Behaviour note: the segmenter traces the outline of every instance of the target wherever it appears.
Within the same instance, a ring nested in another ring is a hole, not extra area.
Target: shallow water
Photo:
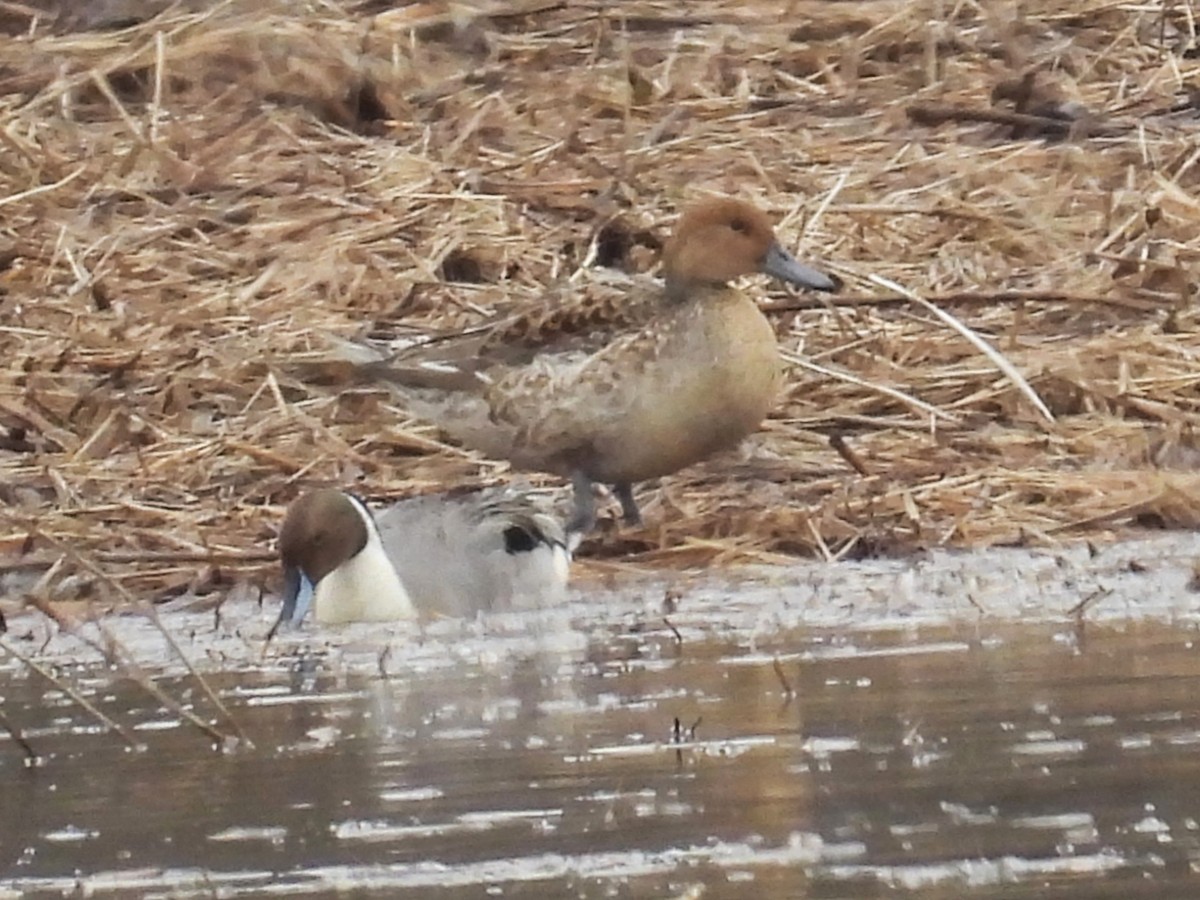
[[[412,897],[746,897],[752,889],[767,897],[1178,897],[1200,858],[1200,660],[1192,628],[1147,625],[1087,628],[1083,641],[1068,627],[918,629],[910,633],[791,632],[755,649],[722,640],[680,646],[666,628],[594,644],[579,659],[515,661],[505,673],[467,666],[404,679],[330,673],[318,659],[295,661],[293,671],[214,676],[213,681],[254,745],[217,753],[197,730],[168,715],[135,684],[76,678],[77,685],[133,729],[147,749],[135,753],[62,696],[24,675],[4,680],[4,708],[45,761],[26,771],[12,742],[0,743],[6,814],[0,822],[0,861],[11,888],[34,896],[67,894],[79,878],[91,895],[232,896],[268,893],[389,895],[404,887]],[[203,707],[192,683],[172,677],[162,687]]]
[[[260,653],[269,610],[214,622],[212,616],[170,612],[163,617],[250,740],[220,748],[132,680],[92,664],[71,665],[63,648],[39,647],[40,625],[23,616],[4,640],[53,662],[63,681],[127,727],[145,749],[133,750],[61,691],[0,650],[0,710],[24,735],[42,763],[30,769],[14,741],[0,735],[0,896],[307,896],[721,898],[1175,898],[1192,895],[1200,859],[1200,664],[1196,625],[1173,597],[1170,616],[1015,624],[976,616],[973,622],[867,618],[837,626],[780,626],[782,611],[714,590],[664,616],[655,590],[625,602],[580,600],[562,614],[412,628],[303,631]],[[224,730],[231,730],[190,676],[165,662],[155,684]],[[155,659],[155,632],[144,620],[123,619],[110,628],[141,660]]]

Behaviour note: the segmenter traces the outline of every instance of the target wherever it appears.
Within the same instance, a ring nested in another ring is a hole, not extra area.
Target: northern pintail
[[[304,494],[289,507],[278,541],[285,582],[282,612],[271,633],[284,622],[298,623],[312,605],[317,622],[388,621],[433,614],[465,616],[479,612],[555,605],[565,599],[571,550],[561,524],[524,495],[498,489],[422,496],[398,502],[375,517],[360,499],[342,491],[323,489]]]
[[[753,299],[727,283],[740,276],[760,272],[800,286],[825,291],[837,290],[839,282],[799,262],[779,244],[767,215],[743,200],[710,199],[685,211],[662,254],[662,283],[643,278],[608,294],[583,293],[505,319],[489,327],[442,338],[357,366],[363,374],[387,381],[399,391],[413,412],[432,421],[464,444],[520,468],[557,474],[572,479],[576,507],[568,528],[585,533],[595,522],[593,482],[613,485],[628,525],[642,521],[631,490],[635,482],[667,475],[732,446],[759,427],[780,388],[782,369],[774,330]]]

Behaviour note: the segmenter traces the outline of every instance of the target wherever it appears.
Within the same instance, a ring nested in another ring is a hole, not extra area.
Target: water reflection
[[[340,667],[332,657],[276,658],[268,668],[213,675],[213,682],[254,745],[223,754],[131,683],[102,672],[71,672],[74,687],[136,732],[148,749],[136,753],[45,682],[6,662],[0,681],[4,712],[45,758],[45,766],[27,770],[13,741],[1,739],[0,888],[45,897],[81,890],[96,896],[231,896],[272,892],[427,897],[767,897],[1076,898],[1185,896],[1200,852],[1200,664],[1190,628],[1144,623],[1125,626],[931,627],[874,631],[794,630],[759,637],[677,635],[669,626],[609,629],[574,647],[485,664],[458,663],[386,678]],[[212,716],[193,681],[172,676],[162,687]]]

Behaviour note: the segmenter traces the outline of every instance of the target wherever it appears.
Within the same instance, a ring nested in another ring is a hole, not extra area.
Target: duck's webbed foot
[[[592,480],[582,473],[576,472],[572,477],[574,509],[571,516],[566,525],[567,534],[575,533],[583,535],[593,530],[596,522],[595,503]]]
[[[633,495],[632,485],[628,483],[620,483],[613,486],[616,495],[621,505],[624,524],[630,527],[641,527],[643,523],[641,514]]]

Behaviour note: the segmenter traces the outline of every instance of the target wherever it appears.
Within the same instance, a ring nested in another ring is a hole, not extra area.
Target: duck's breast
[[[378,543],[373,543],[320,580],[314,592],[314,616],[321,624],[337,624],[361,621],[394,621],[411,618],[415,615],[412,601],[389,558]]]
[[[654,355],[632,365],[619,379],[625,409],[596,430],[596,463],[589,475],[606,482],[630,482],[667,475],[736,444],[758,428],[776,398],[781,378],[781,367],[773,329],[751,299],[729,289],[687,306],[677,316],[665,321]]]
[[[665,475],[733,445],[757,428],[776,396],[780,379],[780,364],[773,329],[752,300],[733,289],[710,290],[667,309],[643,327],[617,337],[595,353],[549,354],[499,374],[488,397],[492,427],[505,431],[511,441],[507,455],[517,466],[567,475],[579,470],[598,482],[632,482]]]

